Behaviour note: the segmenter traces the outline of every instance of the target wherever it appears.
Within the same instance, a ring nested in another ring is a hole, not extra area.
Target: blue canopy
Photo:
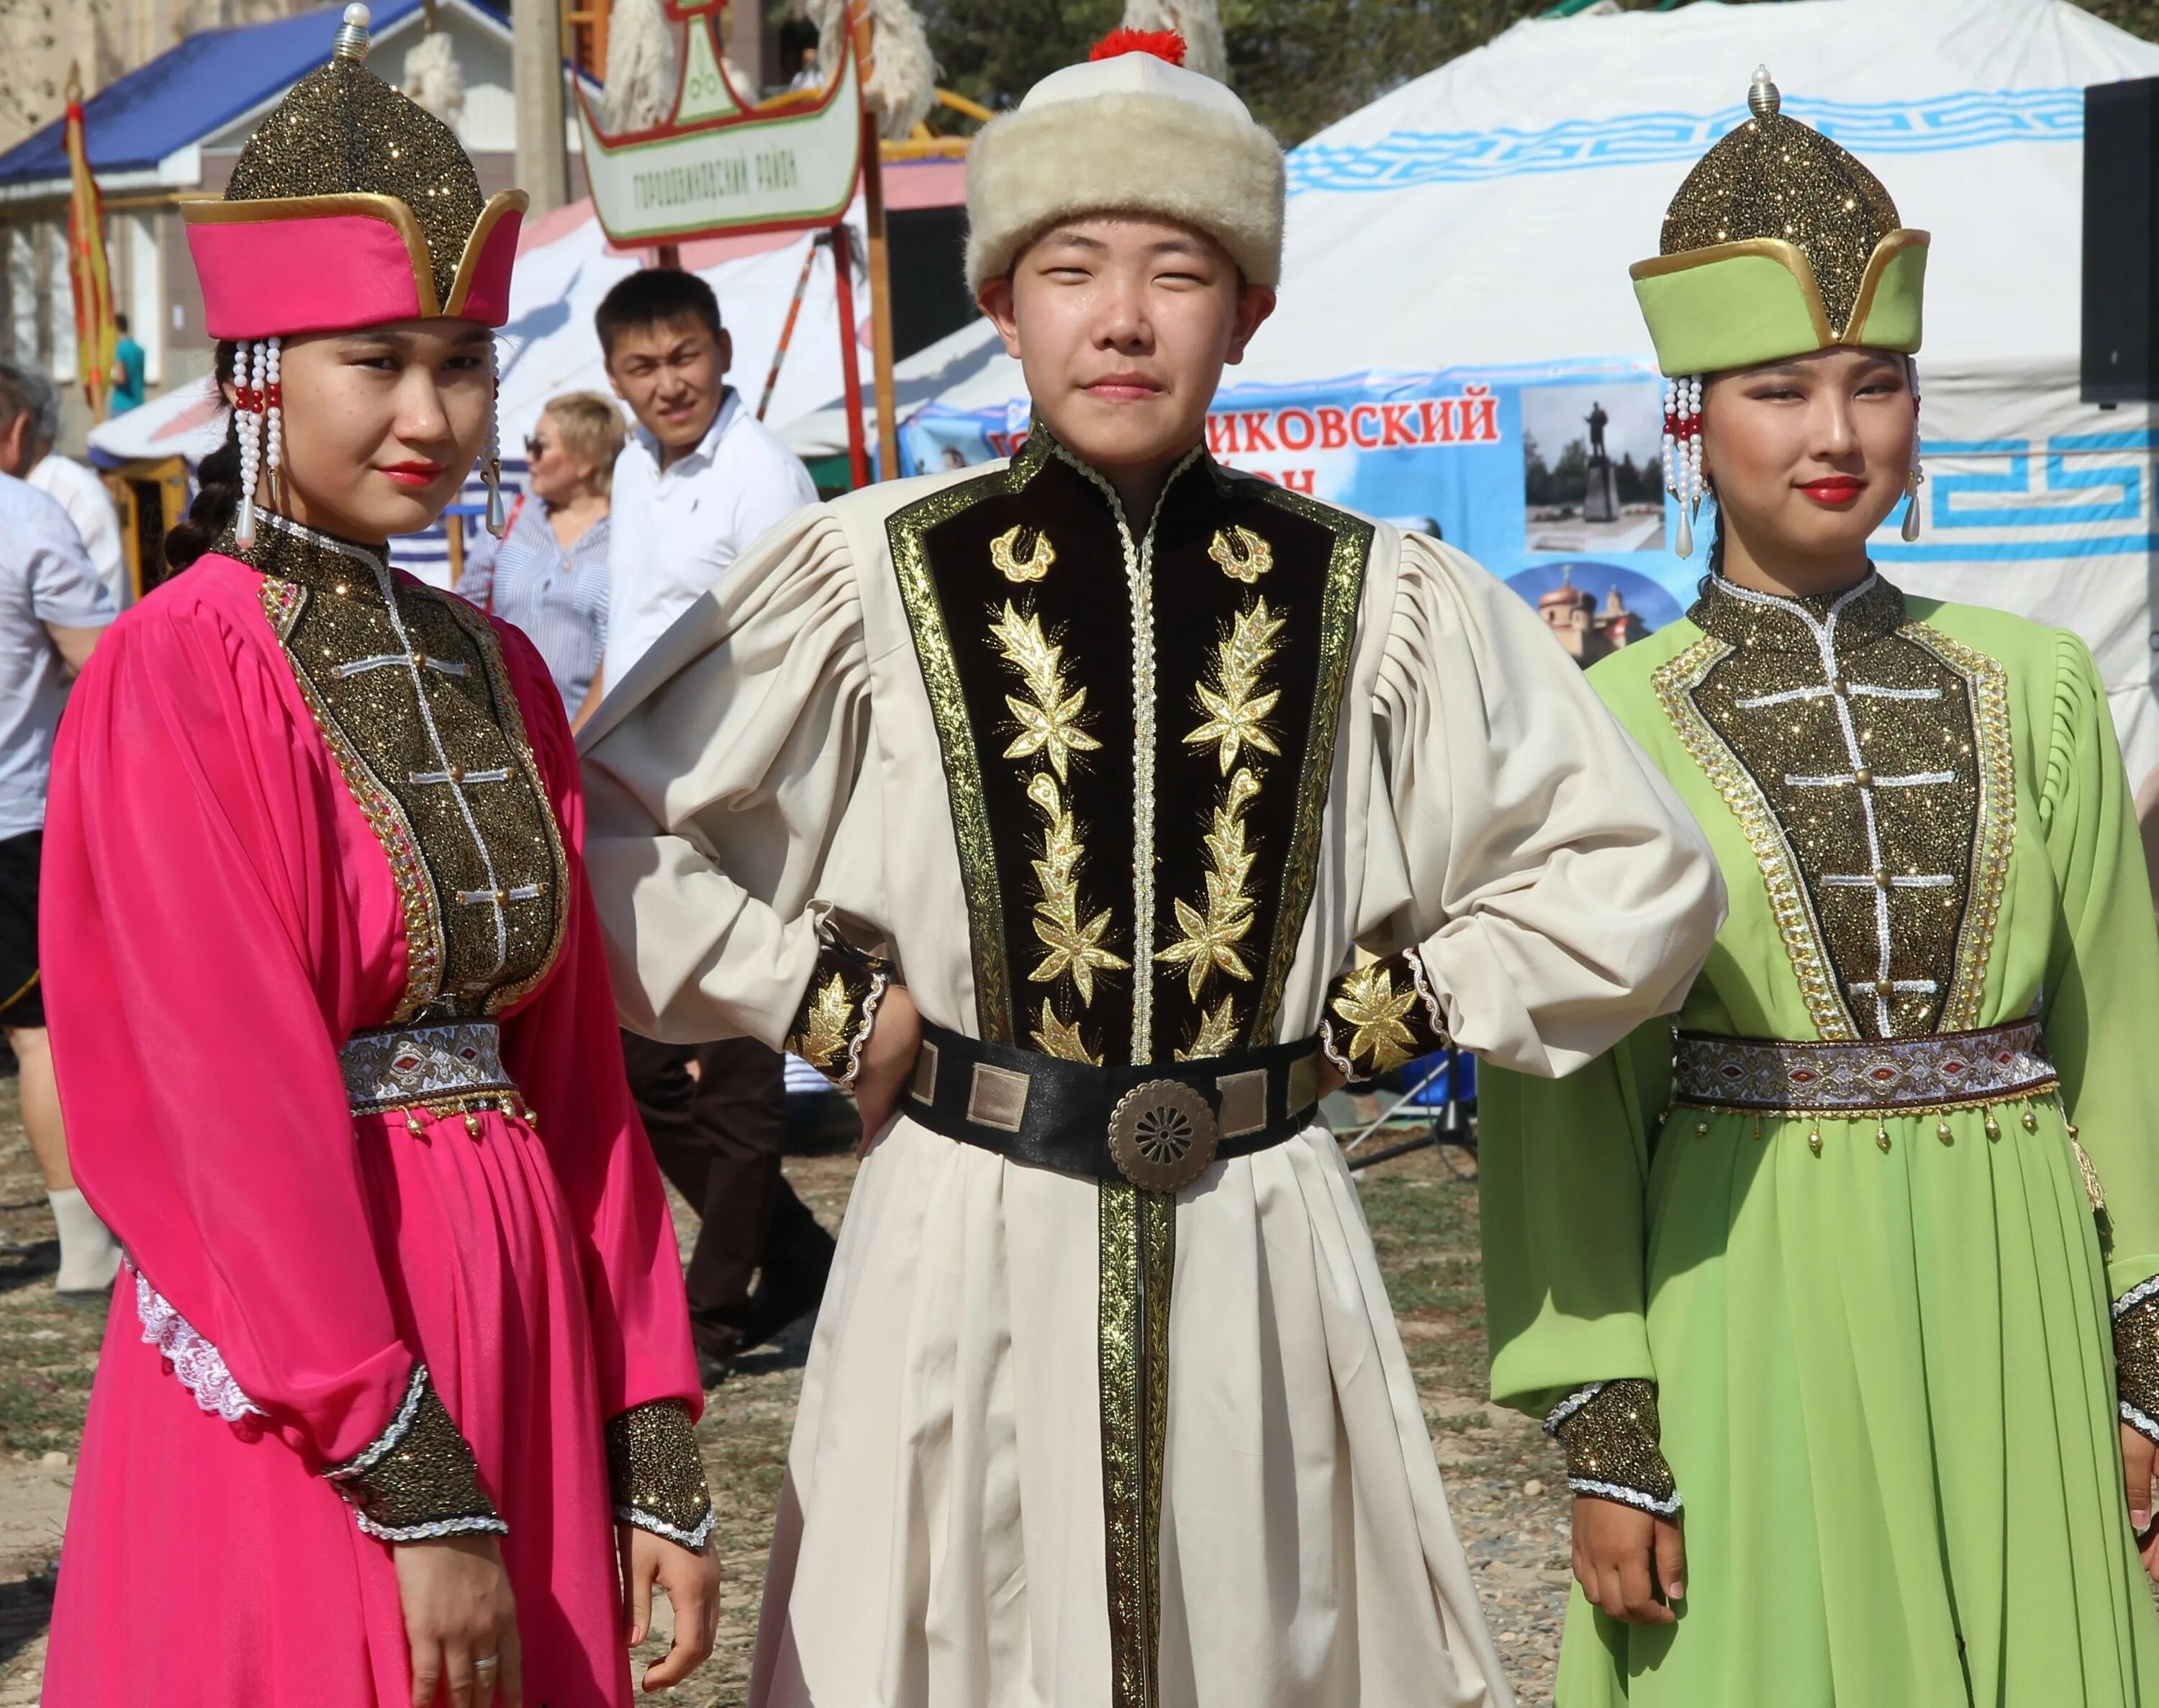
[[[327,59],[342,5],[334,4],[262,23],[201,31],[99,91],[85,103],[85,135],[91,168],[100,176],[152,171],[168,155],[215,133],[283,91]],[[44,127],[0,156],[0,189],[67,178],[64,118]],[[374,31],[379,35],[421,8],[422,0],[379,0],[372,7]],[[464,2],[507,28],[506,17],[480,0]]]

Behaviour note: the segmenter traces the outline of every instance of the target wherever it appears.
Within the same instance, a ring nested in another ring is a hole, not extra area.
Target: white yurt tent
[[[1836,137],[1877,172],[1908,224],[1933,232],[1921,381],[1928,472],[1921,541],[1907,546],[1886,527],[1877,557],[1909,590],[1998,605],[2078,628],[2098,652],[2138,781],[2159,769],[2159,697],[2154,697],[2154,417],[2143,406],[2105,411],[2078,401],[2084,86],[2159,73],[2159,50],[2058,0],[1801,0],[1731,7],[1701,2],[1676,10],[1529,21],[1339,122],[1291,154],[1287,266],[1278,310],[1218,403],[1210,432],[1224,459],[1390,518],[1426,519],[1533,598],[1566,582],[1652,627],[1677,615],[1704,563],[1674,556],[1654,475],[1661,396],[1626,268],[1655,251],[1662,212],[1692,162],[1744,116],[1750,74],[1766,63],[1791,114]],[[1024,424],[1017,365],[983,345],[966,378],[916,413],[905,435],[911,463],[928,468],[998,453]],[[1595,434],[1615,469],[1602,503],[1590,502],[1587,444]]]

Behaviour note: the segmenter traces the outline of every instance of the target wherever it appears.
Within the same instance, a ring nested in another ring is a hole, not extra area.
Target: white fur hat
[[[966,266],[970,290],[1007,270],[1023,248],[1051,224],[1081,215],[1116,211],[1152,214],[1203,230],[1222,243],[1250,282],[1276,286],[1281,272],[1285,179],[1281,148],[1232,91],[1218,81],[1173,63],[1149,48],[1116,52],[1124,39],[1158,40],[1181,47],[1176,38],[1141,38],[1122,32],[1105,40],[1110,55],[1059,70],[1038,82],[1014,110],[993,120],[975,137],[968,156],[966,197],[970,223]]]

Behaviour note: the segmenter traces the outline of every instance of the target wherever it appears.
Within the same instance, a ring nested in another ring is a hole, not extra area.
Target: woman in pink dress
[[[169,556],[186,569],[116,624],[80,681],[61,738],[46,841],[48,1003],[62,1097],[82,1188],[128,1249],[93,1395],[60,1574],[44,1691],[48,1705],[622,1707],[655,1581],[673,1601],[677,1635],[645,1687],[683,1678],[710,1652],[717,1601],[708,1498],[691,1428],[700,1399],[670,1218],[625,1089],[608,984],[582,870],[577,770],[558,694],[522,636],[389,568],[386,541],[435,520],[481,452],[494,478],[492,329],[504,321],[523,196],[483,198],[452,132],[365,70],[366,11],[353,6],[330,64],[299,83],[241,153],[224,201],[189,205],[189,236],[236,423]]]

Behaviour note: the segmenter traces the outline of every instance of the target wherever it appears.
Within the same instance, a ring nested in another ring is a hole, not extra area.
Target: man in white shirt
[[[0,362],[0,387],[8,397],[23,400],[0,434],[0,473],[17,477],[54,498],[69,515],[99,576],[120,609],[132,602],[132,587],[125,564],[117,512],[101,480],[93,471],[54,451],[61,411],[59,391],[43,373],[9,362]]]
[[[717,584],[753,540],[818,496],[802,463],[753,416],[725,378],[733,352],[712,291],[692,273],[650,268],[628,276],[607,294],[594,317],[611,383],[639,422],[614,465],[609,549],[608,630],[594,701],[630,675],[639,660],[681,614]],[[701,1372],[708,1388],[723,1379],[734,1358],[818,1306],[834,1243],[787,1183],[781,1167],[786,1125],[782,1056],[753,1038],[728,1039],[691,1048],[623,1034],[630,1085],[660,1167],[702,1218],[686,1278]]]
[[[38,919],[39,873],[52,745],[70,681],[118,612],[59,503],[0,470],[0,1028],[18,1059],[22,1118],[44,1179],[60,1240],[60,1267],[56,1286],[62,1297],[101,1302],[116,1273],[120,1250],[72,1179],[42,1002]],[[13,364],[0,363],[0,461],[19,456],[24,419],[34,412],[38,393]]]
[[[718,582],[741,551],[767,529],[818,497],[805,466],[724,382],[733,349],[712,290],[696,275],[673,269],[647,269],[623,279],[605,297],[594,318],[611,383],[639,422],[615,467],[611,526],[609,625],[601,681],[611,689],[689,605]]]

